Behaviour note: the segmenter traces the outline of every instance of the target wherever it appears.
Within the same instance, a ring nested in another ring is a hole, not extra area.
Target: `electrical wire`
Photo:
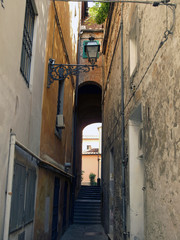
[[[54,42],[55,28],[55,18],[54,20],[54,26],[53,33],[53,37],[52,50],[51,58],[53,59],[53,54],[54,46]]]
[[[170,3],[169,2],[168,0],[154,1],[143,1],[127,0],[54,0],[52,1],[57,1],[72,2],[94,2],[109,3],[131,3],[146,4],[152,4],[150,5],[156,4],[156,6],[161,5],[175,5]]]
[[[60,21],[58,16],[58,12],[56,7],[55,0],[53,0],[53,4],[55,13],[55,18],[59,34],[63,47],[64,52],[66,60],[68,63],[69,65],[70,63],[70,61],[66,46],[64,38],[62,31],[61,24],[60,26]],[[69,76],[71,77],[71,81],[73,88],[75,87],[74,80],[73,76]]]

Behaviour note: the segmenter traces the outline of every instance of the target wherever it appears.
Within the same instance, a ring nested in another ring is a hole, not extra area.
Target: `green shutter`
[[[28,169],[27,176],[27,181],[26,194],[25,211],[25,223],[27,223],[33,220],[34,214],[34,210],[35,194],[36,178],[36,173],[35,169]]]

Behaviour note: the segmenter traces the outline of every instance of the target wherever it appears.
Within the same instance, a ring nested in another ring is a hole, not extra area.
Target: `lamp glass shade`
[[[88,42],[87,46],[86,47],[87,54],[90,59],[93,58],[97,58],[98,50],[98,46],[97,42]]]
[[[98,53],[100,50],[100,45],[95,41],[90,41],[86,44],[85,49],[85,51],[88,57],[88,61],[92,64],[94,64],[97,60]]]

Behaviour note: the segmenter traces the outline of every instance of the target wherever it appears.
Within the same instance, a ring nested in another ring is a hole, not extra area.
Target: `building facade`
[[[50,5],[47,38],[45,72],[43,93],[42,116],[40,152],[41,159],[45,160],[46,164],[41,166],[39,170],[39,177],[37,195],[37,201],[35,215],[35,220],[34,239],[57,239],[62,235],[70,223],[73,195],[74,168],[73,157],[73,147],[74,141],[73,137],[74,121],[74,99],[75,93],[76,79],[73,75],[63,80],[54,81],[49,84],[48,66],[50,59],[54,59],[56,64],[76,64],[77,62],[78,40],[80,9],[79,3],[72,3],[56,2],[52,1]]]
[[[180,35],[179,28],[180,22],[178,1],[172,2],[178,5],[138,4],[132,3],[120,4],[116,3],[112,4],[106,23],[103,48],[104,58],[103,90],[102,97],[103,108],[102,112],[103,135],[102,139],[103,147],[103,184],[104,227],[111,239],[146,239],[150,240],[157,239],[180,239],[180,233],[178,225],[180,220],[178,200],[180,196],[179,153],[179,137],[180,133],[179,112],[180,105],[179,76],[180,69],[179,60],[179,39]]]
[[[0,132],[1,136],[0,145],[0,186],[1,190],[0,199],[0,239],[58,239],[70,222],[70,195],[72,191],[73,167],[72,159],[73,153],[73,112],[75,77],[60,84],[63,88],[63,102],[58,95],[58,81],[47,88],[49,58],[53,58],[59,63],[77,63],[77,47],[80,10],[78,3],[61,3],[57,4],[53,1],[46,1],[27,0],[13,2],[1,1],[0,12],[0,26],[1,30],[0,45],[0,80],[1,84],[0,95]],[[56,126],[56,116],[61,113],[64,117],[65,126],[61,129]],[[68,16],[68,21],[62,21]],[[61,101],[61,107],[57,104]]]
[[[78,190],[81,184],[81,177],[82,163],[81,159],[82,157],[82,132],[85,127],[92,123],[101,122],[101,107],[102,85],[102,53],[101,55],[102,50],[103,32],[102,25],[95,24],[91,24],[87,21],[88,19],[88,15],[87,11],[88,7],[87,2],[83,2],[81,10],[82,11],[81,18],[81,24],[79,36],[79,48],[78,63],[85,65],[89,64],[87,56],[85,53],[85,44],[89,39],[90,37],[94,37],[94,40],[100,44],[100,52],[96,63],[97,67],[95,67],[88,72],[80,72],[77,79],[76,96],[76,102],[75,113],[76,119],[75,142],[75,150],[74,155],[76,163],[76,180],[77,178],[76,184]]]
[[[101,131],[101,127],[98,128],[99,134],[97,135],[83,135],[82,148],[82,180],[81,184],[84,185],[90,185],[90,180],[89,176],[91,173],[95,174],[95,181],[97,184],[97,179],[102,177],[101,176],[101,136],[100,138]]]
[[[1,190],[0,199],[0,239],[17,239],[17,235],[26,233],[26,239],[31,239],[33,233],[35,198],[35,193],[37,174],[37,161],[26,151],[22,150],[22,145],[30,151],[39,156],[40,148],[41,120],[42,98],[45,58],[45,50],[49,1],[44,0],[40,1],[19,1],[13,2],[5,1],[0,7],[0,26],[1,30],[0,45],[0,80],[1,84],[0,97],[0,114],[1,118],[0,123],[0,133],[1,137],[0,144],[0,186]],[[20,195],[16,194],[19,189]],[[29,211],[26,209],[29,205]],[[28,195],[28,191],[32,196]],[[31,203],[26,199],[30,199]]]

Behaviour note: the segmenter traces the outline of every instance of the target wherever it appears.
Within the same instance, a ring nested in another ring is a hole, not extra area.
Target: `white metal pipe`
[[[6,196],[5,209],[4,225],[3,240],[5,240],[9,239],[9,233],[10,215],[11,206],[12,194],[12,187],[13,181],[14,163],[15,145],[16,140],[16,136],[15,134],[11,134],[10,139],[10,145],[9,154],[8,165],[7,182]]]

